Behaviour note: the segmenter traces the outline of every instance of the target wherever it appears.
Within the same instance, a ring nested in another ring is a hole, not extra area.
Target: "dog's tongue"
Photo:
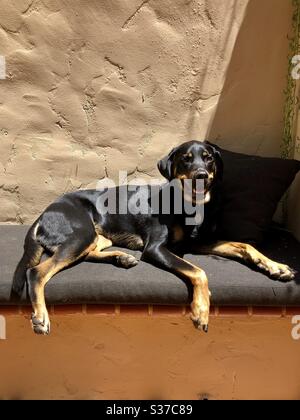
[[[194,180],[188,180],[188,181],[184,183],[184,187],[187,193],[202,194],[206,193],[205,192],[205,188],[204,181],[202,180],[198,180],[192,179]]]
[[[200,189],[195,189],[194,192],[198,195],[206,193],[205,192],[204,188]]]
[[[193,180],[193,191],[197,194],[204,194],[205,190],[205,185],[203,180]]]

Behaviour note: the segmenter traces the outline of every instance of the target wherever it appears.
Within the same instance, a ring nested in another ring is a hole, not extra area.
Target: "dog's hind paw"
[[[39,320],[33,313],[31,320],[32,326],[35,333],[39,335],[49,335],[50,333],[50,322],[48,318],[49,317],[44,317],[44,319],[43,321]]]
[[[138,264],[138,260],[133,256],[129,254],[125,254],[117,257],[117,262],[118,266],[125,268],[131,268],[137,265]]]

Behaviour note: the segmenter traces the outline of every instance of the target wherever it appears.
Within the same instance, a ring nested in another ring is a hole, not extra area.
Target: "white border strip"
[[[0,340],[5,340],[6,338],[6,321],[4,317],[0,315]]]
[[[6,61],[5,56],[1,56],[0,54],[0,80],[5,80],[6,78]]]

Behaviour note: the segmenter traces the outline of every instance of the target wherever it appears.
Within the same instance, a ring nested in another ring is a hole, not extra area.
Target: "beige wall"
[[[7,316],[7,341],[0,341],[0,399],[141,399],[145,398],[180,399],[300,399],[300,380],[299,359],[300,341],[293,340],[291,335],[292,327],[291,319],[257,318],[211,318],[210,333],[206,335],[193,328],[189,319],[180,317],[102,316],[73,315],[52,317],[53,331],[50,337],[35,336],[31,331],[28,320],[20,316]]]
[[[95,186],[95,180],[107,175],[116,178],[118,169],[128,170],[131,176],[157,176],[156,161],[174,145],[186,139],[208,137],[233,150],[279,156],[282,131],[282,113],[288,49],[287,35],[291,25],[291,2],[287,0],[145,0],[85,0],[0,0],[0,54],[7,57],[7,79],[0,82],[0,197],[1,203],[0,222],[18,222],[27,223],[33,220],[53,198],[66,191]]]

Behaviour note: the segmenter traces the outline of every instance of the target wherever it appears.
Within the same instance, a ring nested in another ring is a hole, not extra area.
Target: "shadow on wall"
[[[211,30],[210,41],[212,44],[210,47],[210,53],[201,57],[201,64],[205,70],[197,76],[198,78],[191,104],[189,115],[187,120],[185,138],[190,139],[202,139],[206,138],[216,111],[226,77],[228,62],[230,62],[232,51],[234,48],[237,36],[243,21],[245,11],[249,0],[246,0],[241,14],[241,5],[239,0],[236,0],[231,3],[231,7],[224,11],[222,22],[214,22],[212,17],[210,17],[212,27]],[[222,25],[223,29],[222,36],[217,35],[215,30],[218,25]]]
[[[233,151],[257,155],[275,157],[280,156],[283,131],[283,108],[285,99],[284,92],[286,85],[287,59],[289,51],[289,44],[288,37],[291,31],[292,13],[292,2],[279,0],[250,0],[248,4],[243,22],[238,33],[231,60],[225,75],[224,86],[219,96],[215,99],[216,109],[209,126],[208,139],[220,145]],[[288,218],[288,226],[300,241],[300,224],[298,215],[300,202],[300,175],[292,187],[289,199]],[[194,134],[196,130],[195,120],[191,118],[190,122],[189,131]],[[234,12],[230,15],[231,23],[230,27],[234,24],[235,16]],[[205,85],[205,78],[199,82],[201,87]],[[224,50],[228,41],[228,37],[224,43]],[[277,217],[282,217],[280,209]]]
[[[288,36],[291,29],[292,15],[292,2],[279,0],[250,0],[246,12],[244,20],[239,32],[225,80],[216,111],[209,133],[208,138],[221,146],[235,151],[266,156],[280,156],[280,148],[283,130],[283,119],[284,91],[286,84],[287,56],[289,47]]]

